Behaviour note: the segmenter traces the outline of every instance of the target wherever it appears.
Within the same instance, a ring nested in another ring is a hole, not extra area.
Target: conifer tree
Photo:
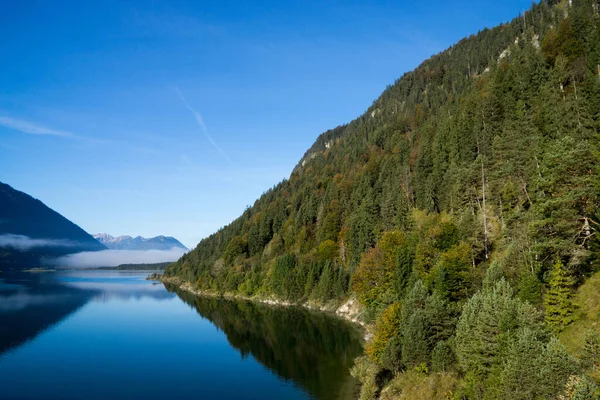
[[[492,287],[488,287],[477,293],[466,303],[456,328],[455,349],[459,363],[465,372],[472,373],[481,380],[485,379],[493,368],[498,366],[502,360],[502,355],[507,351],[506,347],[509,342],[507,337],[510,333],[522,328],[528,328],[533,331],[538,331],[540,327],[538,314],[532,306],[514,297],[512,287],[502,278]]]
[[[571,300],[572,279],[569,275],[561,261],[557,260],[551,273],[551,278],[549,283],[550,287],[545,296],[546,323],[555,331],[559,332],[572,321],[573,307]]]
[[[503,364],[500,376],[501,394],[501,398],[506,400],[527,399],[534,399],[539,397],[544,385],[537,373],[539,366],[539,357],[543,350],[544,345],[539,339],[539,333],[526,328],[518,331],[515,336],[509,343],[506,357]]]
[[[578,372],[577,364],[574,358],[568,354],[564,345],[556,338],[552,337],[546,345],[543,351],[540,355],[538,365],[538,374],[543,391],[542,392],[545,398],[554,398],[564,387],[569,378]]]
[[[432,369],[437,372],[444,372],[448,370],[455,361],[451,346],[449,345],[447,341],[439,341],[433,349],[431,358]]]

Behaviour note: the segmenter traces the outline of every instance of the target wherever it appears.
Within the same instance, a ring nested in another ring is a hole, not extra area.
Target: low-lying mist
[[[63,239],[53,239],[31,238],[25,235],[11,234],[0,234],[0,247],[13,248],[23,252],[33,248],[48,247],[75,247],[79,244],[74,241]]]
[[[168,250],[106,250],[91,252],[83,252],[62,256],[50,262],[51,265],[59,267],[80,268],[108,267],[112,267],[124,264],[148,264],[166,262],[173,262],[180,258],[185,252],[182,248],[172,248]]]

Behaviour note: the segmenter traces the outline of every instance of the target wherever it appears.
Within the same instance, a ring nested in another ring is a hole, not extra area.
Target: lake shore
[[[367,324],[359,320],[361,309],[356,299],[350,299],[340,306],[324,306],[308,302],[298,303],[290,302],[274,298],[253,297],[230,293],[222,293],[198,290],[194,288],[192,284],[177,277],[167,277],[161,274],[154,273],[146,278],[148,280],[156,280],[165,283],[174,285],[181,289],[200,297],[222,297],[228,299],[243,300],[277,306],[288,307],[293,306],[306,308],[310,310],[324,312],[343,319],[353,324],[363,332],[365,341],[369,340],[372,335]]]
[[[32,268],[28,269],[25,269],[21,271],[24,272],[33,273],[50,272],[55,272],[58,270],[54,269],[38,268]]]

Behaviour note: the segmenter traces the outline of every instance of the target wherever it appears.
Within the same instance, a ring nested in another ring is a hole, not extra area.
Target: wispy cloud
[[[182,101],[188,109],[194,116],[198,124],[201,128],[203,132],[207,139],[216,150],[231,164],[233,163],[230,157],[219,147],[210,134],[206,126],[200,113],[193,108],[186,99],[183,95],[179,88],[175,88],[178,95]]]
[[[4,116],[0,116],[0,125],[5,127],[11,129],[27,134],[36,135],[46,135],[63,137],[68,138],[74,138],[78,136],[68,131],[59,130],[51,128],[28,121]]]
[[[25,235],[9,234],[2,234],[0,237],[0,247],[5,247],[17,249],[21,251],[25,251],[32,248],[43,247],[74,247],[78,245],[78,243],[73,241],[60,239],[45,239],[31,238]]]
[[[85,142],[96,144],[113,144],[111,143],[119,144],[111,140],[102,138],[102,139],[97,138],[73,133],[73,132],[56,129],[47,127],[36,122],[5,116],[0,116],[0,127],[5,127],[12,130],[31,135],[42,136],[52,136],[76,140],[76,141]]]

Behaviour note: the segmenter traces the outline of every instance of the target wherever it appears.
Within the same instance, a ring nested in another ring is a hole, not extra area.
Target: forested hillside
[[[195,283],[199,289],[322,303],[356,297],[364,308],[364,320],[374,324],[375,337],[366,345],[366,357],[356,362],[355,373],[363,382],[363,397],[418,398],[416,388],[406,397],[414,374],[429,374],[430,386],[446,388],[422,398],[514,399],[593,398],[600,361],[600,335],[598,326],[579,339],[586,350],[576,360],[555,337],[576,318],[572,292],[600,268],[598,257],[600,170],[600,2],[596,0],[543,1],[511,22],[469,37],[430,59],[389,86],[364,114],[350,123],[323,133],[287,179],[268,191],[237,220],[205,239],[165,272]],[[392,383],[380,394],[381,387],[393,377]]]

